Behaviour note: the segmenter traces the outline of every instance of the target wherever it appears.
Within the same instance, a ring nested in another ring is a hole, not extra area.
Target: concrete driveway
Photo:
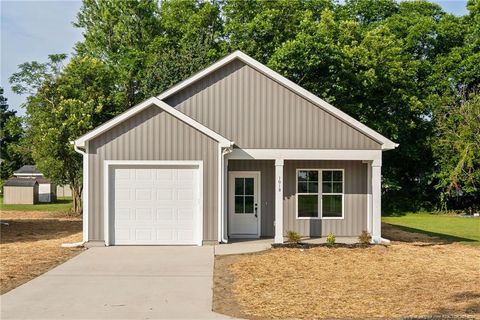
[[[91,248],[58,267],[35,279],[1,296],[1,319],[166,319],[223,319],[227,317],[211,312],[212,300],[214,246],[194,247],[170,247],[154,246],[148,247],[124,246],[122,247],[103,247]]]

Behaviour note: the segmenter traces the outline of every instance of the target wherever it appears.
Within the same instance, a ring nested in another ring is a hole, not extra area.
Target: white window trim
[[[295,199],[296,205],[295,203],[296,220],[342,220],[345,218],[345,174],[344,169],[336,168],[325,168],[321,169],[315,168],[297,168],[296,171]],[[319,197],[318,208],[319,216],[315,217],[298,217],[298,195],[309,195],[308,193],[298,193],[298,171],[318,171],[319,175],[318,182],[318,193],[311,193],[310,195],[316,195]],[[342,193],[325,193],[325,195],[342,195],[342,217],[323,217],[323,208],[322,204],[323,198],[323,171],[342,171]]]

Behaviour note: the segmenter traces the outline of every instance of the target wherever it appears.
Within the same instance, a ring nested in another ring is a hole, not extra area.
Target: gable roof
[[[381,144],[383,150],[390,150],[395,148],[399,145],[355,119],[344,112],[318,97],[276,72],[266,66],[240,51],[235,51],[212,65],[181,82],[157,96],[158,99],[163,100],[169,97],[224,66],[236,59],[241,61],[268,77],[279,83],[289,89],[336,117],[373,139]]]
[[[157,106],[166,112],[189,125],[215,140],[223,147],[230,147],[235,143],[229,140],[179,111],[159,99],[155,97],[151,97],[143,102],[129,109],[123,113],[101,125],[93,130],[80,137],[73,142],[76,147],[85,147],[85,142],[90,140],[109,130],[109,129],[126,120],[145,109],[153,105]]]
[[[33,165],[25,165],[15,171],[14,172],[13,174],[15,175],[22,176],[27,176],[25,175],[32,176],[42,176],[43,174]]]
[[[77,139],[73,142],[76,147],[85,147],[85,142],[92,139],[148,107],[152,105],[156,105],[165,111],[188,124],[219,142],[221,146],[226,147],[232,146],[233,142],[224,137],[181,112],[162,101],[172,95],[226,65],[232,61],[238,59],[263,74],[296,93],[300,96],[304,98],[368,136],[382,145],[382,150],[390,150],[396,148],[397,144],[335,107],[318,97],[276,72],[240,51],[236,51],[231,54],[162,93],[156,97],[152,97],[128,110]]]
[[[18,178],[14,177],[9,179],[5,182],[4,186],[19,187],[33,187],[36,183],[37,185],[37,180],[32,178]]]

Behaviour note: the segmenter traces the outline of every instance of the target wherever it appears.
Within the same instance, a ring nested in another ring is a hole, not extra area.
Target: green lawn
[[[60,198],[56,200],[58,201],[54,203],[42,204],[33,204],[35,205],[27,204],[3,204],[3,194],[0,197],[0,210],[7,211],[39,211],[60,212],[64,212],[69,211],[72,207],[72,198]]]
[[[465,217],[441,214],[421,213],[408,213],[402,216],[390,216],[382,217],[382,222],[398,226],[408,231],[426,234],[443,238],[452,241],[480,245],[480,217]]]

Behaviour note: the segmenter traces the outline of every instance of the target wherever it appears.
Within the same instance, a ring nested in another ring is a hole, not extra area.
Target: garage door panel
[[[163,188],[161,189],[157,189],[156,192],[156,199],[159,200],[174,200],[174,190],[170,189]]]
[[[120,167],[114,169],[114,200],[113,204],[114,228],[113,243],[118,244],[197,244],[200,216],[200,190],[199,169],[189,168],[168,168],[160,167],[138,168],[124,168]]]
[[[135,180],[145,182],[145,183],[152,182],[153,179],[152,174],[152,169],[134,169],[135,175]]]
[[[153,240],[154,230],[151,228],[136,228],[135,231],[135,240],[138,241],[145,241],[149,242]]]
[[[141,200],[139,201],[146,200],[152,200],[152,189],[142,189],[138,188],[136,189],[135,190],[135,200]]]

